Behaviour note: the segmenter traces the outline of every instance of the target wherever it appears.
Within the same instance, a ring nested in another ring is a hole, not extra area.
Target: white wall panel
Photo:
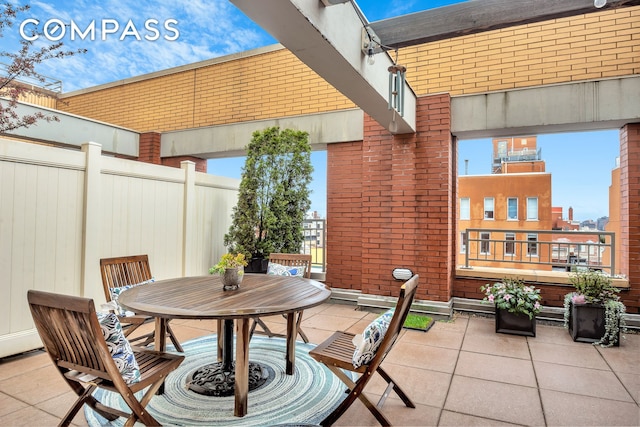
[[[228,230],[231,223],[231,212],[237,201],[237,180],[232,180],[228,178],[202,174],[196,185],[196,217],[197,229],[201,232],[197,233],[197,244],[199,256],[193,268],[206,274],[211,266],[217,263],[218,259],[227,251],[223,243],[224,235]]]
[[[24,157],[32,157],[32,163],[19,158],[20,150],[3,148],[0,154],[0,286],[4,297],[0,299],[0,353],[4,355],[13,348],[9,343],[14,340],[17,344],[16,350],[21,351],[31,348],[40,342],[34,334],[32,322],[25,295],[29,289],[37,289],[76,294],[80,291],[79,275],[81,266],[79,257],[82,249],[80,237],[82,226],[81,204],[83,189],[83,171],[78,168],[77,160],[81,153],[68,151],[71,162],[66,165],[59,163],[55,156],[49,156],[50,162],[45,161],[48,147],[29,147],[23,151]]]
[[[102,156],[99,149],[79,151],[35,145],[0,138],[0,287],[3,296],[0,300],[0,357],[40,347],[40,341],[34,329],[26,299],[27,289],[38,289],[67,294],[91,296],[98,306],[104,299],[98,267],[100,258],[148,253],[153,275],[158,279],[181,276],[183,270],[206,274],[209,267],[224,251],[221,238],[229,227],[231,210],[236,202],[239,180],[195,173],[196,178],[191,191],[196,196],[192,241],[185,241],[185,218],[186,170]],[[185,245],[195,249],[193,259],[183,259]],[[87,181],[88,172],[99,169],[100,179]],[[96,200],[100,209],[88,209],[85,200]],[[186,270],[182,262],[190,264]],[[90,230],[84,224],[93,224]]]

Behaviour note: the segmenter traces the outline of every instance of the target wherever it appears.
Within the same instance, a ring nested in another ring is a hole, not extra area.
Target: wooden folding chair
[[[33,290],[28,290],[28,301],[34,322],[46,350],[59,372],[78,397],[59,425],[67,426],[85,403],[106,419],[112,421],[121,416],[127,418],[125,426],[133,426],[137,420],[147,425],[161,425],[144,409],[165,380],[168,374],[174,370],[182,363],[184,356],[132,347],[140,372],[140,381],[128,385],[123,378],[110,352],[104,337],[96,313],[93,300],[84,298]],[[97,386],[119,394],[132,411],[128,413],[105,405],[96,400],[92,395]],[[136,397],[135,393],[149,387],[139,401]]]
[[[311,278],[311,265],[312,259],[310,254],[271,253],[269,256],[269,263],[276,263],[288,267],[298,267],[304,270],[303,278]],[[286,335],[274,333],[260,318],[254,318],[250,331],[250,335],[251,337],[259,324],[262,330],[257,332],[263,333],[270,337],[276,336],[281,337],[286,337]],[[300,326],[303,314],[303,310],[295,313],[296,330],[306,344],[310,341]]]
[[[153,279],[150,269],[148,255],[144,255],[126,256],[122,257],[106,258],[100,260],[100,267],[103,286],[104,291],[107,301],[112,301],[112,290],[122,287],[144,283]],[[125,336],[133,343],[138,343],[143,346],[147,346],[154,341],[155,332],[150,332],[145,334],[133,337],[130,335],[141,326],[154,320],[151,316],[134,314],[132,315],[120,315],[119,318],[125,332]],[[183,352],[183,348],[175,336],[168,322],[167,323],[166,330],[167,334],[177,351]]]
[[[309,352],[314,359],[324,364],[349,387],[349,393],[339,406],[321,422],[321,426],[330,426],[338,420],[357,398],[361,400],[382,426],[391,426],[390,422],[380,410],[392,389],[402,400],[407,407],[415,408],[414,404],[383,368],[381,364],[394,345],[401,331],[405,320],[410,310],[418,284],[418,275],[415,275],[402,285],[395,310],[387,331],[373,358],[369,364],[354,368],[353,362],[354,346],[352,342],[354,334],[340,331],[336,332],[325,341]],[[375,372],[379,373],[388,385],[376,406],[362,393]],[[344,371],[356,372],[360,374],[359,378],[354,382]]]

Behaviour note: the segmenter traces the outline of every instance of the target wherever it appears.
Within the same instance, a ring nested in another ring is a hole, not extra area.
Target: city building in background
[[[459,203],[458,220],[459,238],[457,242],[457,251],[465,267],[479,266],[495,268],[550,270],[570,271],[581,266],[598,269],[613,267],[610,248],[615,240],[613,233],[599,233],[610,218],[604,217],[597,220],[575,221],[573,207],[568,207],[568,217],[564,217],[564,207],[552,207],[552,174],[545,171],[545,164],[535,136],[498,138],[493,140],[492,173],[488,175],[459,176],[458,187]]]

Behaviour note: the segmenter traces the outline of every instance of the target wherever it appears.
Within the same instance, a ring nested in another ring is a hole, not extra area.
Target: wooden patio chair
[[[414,298],[418,283],[418,275],[415,275],[402,285],[396,307],[386,332],[373,358],[369,363],[355,369],[353,359],[355,349],[352,341],[355,335],[351,333],[339,331],[335,333],[325,341],[309,352],[314,359],[324,364],[347,385],[349,394],[341,404],[321,422],[321,426],[330,426],[338,420],[357,398],[361,400],[381,425],[390,426],[390,422],[380,410],[392,389],[402,400],[407,407],[415,408],[414,404],[405,393],[380,365],[392,348],[400,333]],[[377,371],[388,385],[376,406],[371,402],[363,392],[369,381]],[[343,371],[355,372],[361,374],[355,382]]]
[[[108,258],[104,258],[100,260],[100,268],[104,292],[107,301],[112,301],[113,294],[119,290],[131,286],[146,283],[153,280],[149,264],[148,255],[140,255]],[[125,332],[125,336],[133,343],[139,343],[139,345],[146,346],[154,341],[155,332],[151,332],[138,336],[132,337],[131,334],[144,324],[154,321],[153,317],[144,315],[134,314],[120,314],[119,318]],[[177,351],[183,352],[183,348],[175,336],[168,322],[167,321],[166,333]]]
[[[276,263],[288,267],[297,267],[304,270],[302,277],[307,278],[311,278],[311,267],[312,259],[310,254],[271,253],[269,256],[269,263]],[[250,336],[252,336],[259,324],[262,330],[258,332],[265,334],[270,337],[276,336],[281,337],[286,337],[286,335],[274,333],[260,318],[254,318],[250,331]],[[301,327],[301,323],[303,311],[295,313],[294,318],[296,330],[306,344],[310,341]]]
[[[124,379],[109,349],[96,313],[93,300],[84,298],[33,290],[29,290],[27,295],[32,317],[45,349],[63,378],[78,397],[59,424],[66,427],[85,403],[106,419],[112,421],[121,416],[126,418],[125,426],[133,426],[137,420],[147,425],[161,425],[144,409],[164,382],[168,374],[174,370],[182,363],[184,356],[160,352],[134,347],[132,349],[140,371],[139,381],[128,384]],[[131,413],[107,406],[95,399],[91,394],[98,387],[120,394],[125,403],[130,407]],[[140,400],[134,394],[148,387]]]

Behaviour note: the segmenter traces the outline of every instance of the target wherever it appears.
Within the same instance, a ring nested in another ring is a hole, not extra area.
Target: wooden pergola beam
[[[381,43],[388,48],[398,48],[410,46],[508,27],[612,9],[640,5],[640,0],[608,0],[605,6],[599,9],[595,7],[593,0],[472,0],[465,2],[370,23],[370,27],[380,39]]]

